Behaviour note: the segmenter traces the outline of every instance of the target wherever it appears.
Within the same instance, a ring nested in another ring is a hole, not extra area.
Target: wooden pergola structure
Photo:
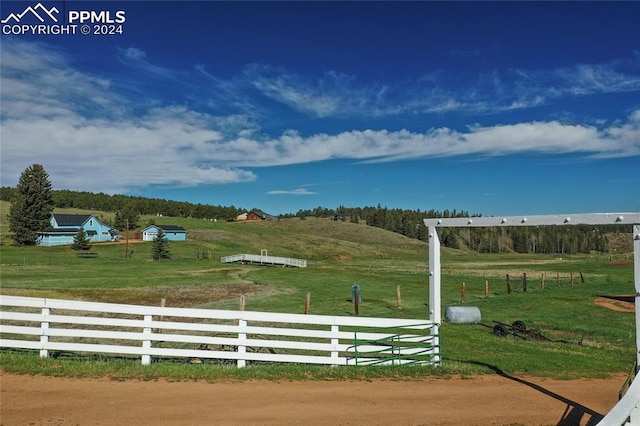
[[[445,227],[469,228],[476,227],[553,226],[590,225],[607,225],[630,224],[633,228],[634,266],[636,342],[636,363],[640,367],[640,213],[635,211],[630,213],[598,213],[582,214],[497,217],[447,218],[435,219],[424,219],[424,224],[428,227],[429,243],[429,320],[437,326],[432,330],[435,335],[434,339],[439,339],[439,325],[442,319],[441,310],[441,245],[438,230]],[[627,424],[627,420],[634,424],[640,423],[640,378],[634,382],[618,405],[598,424],[605,425],[614,425]],[[434,345],[440,345],[437,340]]]

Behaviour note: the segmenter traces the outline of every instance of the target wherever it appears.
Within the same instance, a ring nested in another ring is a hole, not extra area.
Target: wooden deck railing
[[[307,266],[307,261],[299,259],[263,255],[241,254],[236,254],[238,255],[224,256],[220,259],[222,263],[235,263],[233,262],[250,263],[273,265],[279,265],[306,268]]]

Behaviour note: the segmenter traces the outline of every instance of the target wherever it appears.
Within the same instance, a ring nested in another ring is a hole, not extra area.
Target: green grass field
[[[237,309],[240,296],[246,296],[245,310],[303,313],[306,293],[311,295],[310,312],[314,314],[354,315],[350,289],[356,282],[361,288],[360,316],[428,319],[428,247],[425,243],[365,225],[311,218],[254,223],[218,223],[196,219],[164,218],[157,223],[179,225],[188,229],[189,241],[170,243],[171,260],[157,262],[150,259],[151,243],[136,242],[131,244],[132,256],[126,259],[124,244],[94,244],[91,249],[97,258],[80,258],[68,247],[16,247],[10,244],[6,215],[8,203],[0,203],[0,293],[5,294],[138,304],[158,305],[164,297],[168,306]],[[507,372],[568,378],[593,377],[629,371],[635,359],[634,316],[632,312],[620,312],[595,304],[599,298],[634,294],[633,267],[626,254],[564,256],[501,254],[481,254],[442,249],[442,308],[461,305],[461,283],[466,285],[466,306],[476,306],[481,310],[483,323],[522,321],[552,338],[581,344],[540,342],[494,336],[490,328],[480,325],[442,324],[443,373],[451,374],[469,374],[499,370]],[[270,255],[306,259],[309,267],[302,269],[219,263],[220,256],[244,253],[259,254],[264,248]],[[28,365],[36,371],[47,371],[49,361],[3,352],[1,362],[5,370],[19,371]],[[337,375],[324,369],[310,369],[291,366],[288,374]],[[159,372],[158,375],[191,374],[187,365],[179,368],[182,373]],[[140,376],[172,367],[153,366]],[[506,273],[511,277],[512,294],[506,292]],[[522,273],[528,276],[527,292],[523,291]],[[198,252],[211,253],[211,259],[198,259]],[[396,297],[397,285],[401,291],[401,308]],[[489,282],[489,298],[484,293],[485,281]],[[545,289],[540,288],[543,272],[545,277]],[[278,375],[282,376],[282,367],[277,367]]]

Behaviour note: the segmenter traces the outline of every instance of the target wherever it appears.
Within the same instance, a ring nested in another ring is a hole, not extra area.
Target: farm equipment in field
[[[495,321],[493,326],[482,324],[480,324],[486,327],[492,328],[493,334],[499,337],[503,337],[512,336],[526,340],[551,342],[564,343],[577,343],[564,340],[560,340],[552,339],[544,335],[540,331],[533,329],[528,329],[525,323],[519,319],[511,324]],[[582,341],[581,341],[576,344],[582,345]]]
[[[521,320],[517,320],[510,324],[494,321],[494,325],[492,328],[493,334],[499,337],[505,337],[510,335],[527,340],[547,341],[551,341],[551,340],[536,330],[528,329],[525,323]]]

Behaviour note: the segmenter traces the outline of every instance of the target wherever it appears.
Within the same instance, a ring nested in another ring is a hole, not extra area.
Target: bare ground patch
[[[240,268],[236,267],[222,268],[217,267],[215,268],[211,268],[195,270],[181,271],[180,274],[188,276],[205,276],[209,274],[224,274],[233,280],[234,285],[236,282],[241,283],[253,283],[253,281],[245,278],[245,276],[249,274],[251,270],[247,268]]]
[[[332,255],[332,258],[336,260],[342,260],[340,261],[346,260],[350,260],[352,257],[350,255],[342,254],[337,254],[337,253]]]
[[[32,290],[28,289],[3,291],[3,294],[34,297],[58,298],[98,302],[132,304],[151,306],[159,306],[163,298],[166,302],[166,306],[175,307],[189,307],[238,298],[242,295],[249,296],[265,296],[275,294],[275,290],[269,286],[255,284],[248,282],[237,284],[228,284],[176,286],[168,286],[133,288],[89,290]]]
[[[635,313],[634,295],[623,295],[621,296],[602,296],[598,297],[594,300],[594,304],[598,306],[612,310],[618,312],[631,313]]]

